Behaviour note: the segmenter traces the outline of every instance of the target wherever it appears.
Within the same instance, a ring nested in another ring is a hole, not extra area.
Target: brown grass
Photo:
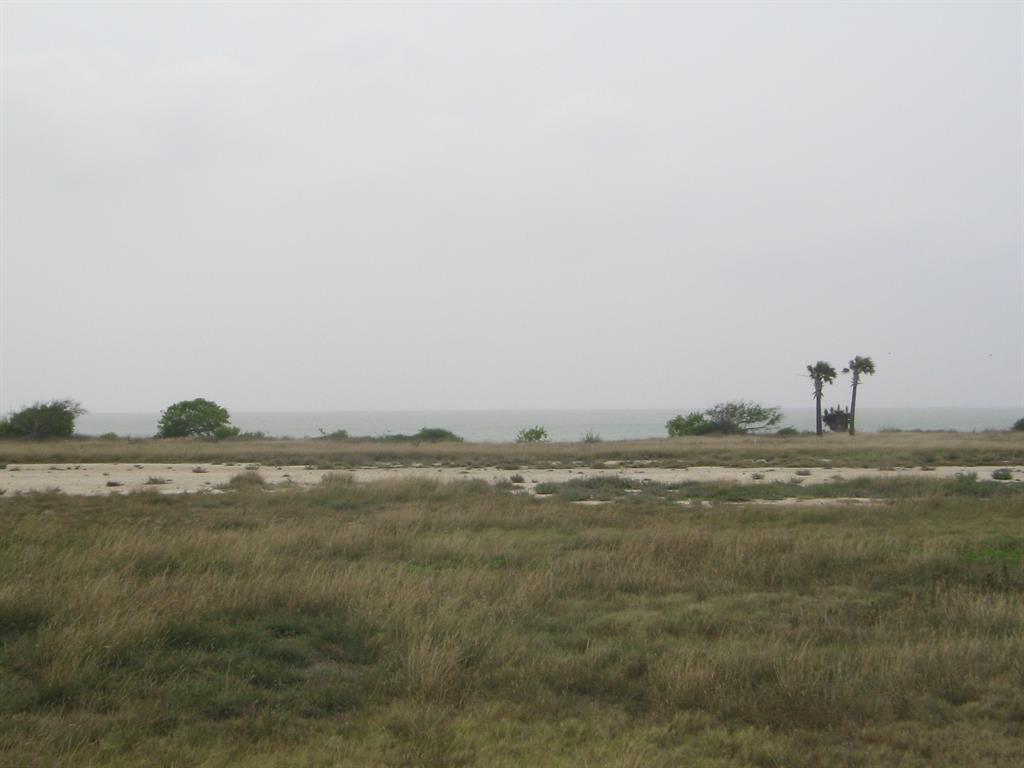
[[[253,462],[277,465],[311,465],[325,468],[374,464],[434,463],[463,466],[498,466],[508,469],[578,462],[587,465],[613,461],[628,463],[649,462],[669,466],[715,465],[752,467],[763,466],[911,466],[1024,464],[1024,432],[993,432],[989,433],[885,433],[850,436],[839,434],[822,437],[714,436],[594,443],[531,444],[501,443],[395,443],[356,441],[298,440],[211,441],[184,439],[107,440],[83,439],[44,441],[0,440],[0,463],[99,463],[118,462],[209,463],[214,462],[243,464]]]
[[[144,494],[105,498],[34,494],[4,499],[0,525],[0,766],[311,765],[709,765],[1016,765],[1024,729],[1024,493],[1010,487],[986,499],[947,493],[870,508],[684,508],[654,498],[590,508],[515,495],[477,483],[439,484],[421,479],[360,486],[341,476],[311,490],[267,490],[240,480],[238,492],[181,497]]]

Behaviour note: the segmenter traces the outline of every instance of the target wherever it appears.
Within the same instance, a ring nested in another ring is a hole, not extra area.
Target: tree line
[[[691,412],[686,416],[678,415],[665,424],[670,437],[715,434],[754,434],[764,432],[778,425],[782,419],[782,408],[764,406],[760,404],[741,400],[720,403],[707,410]],[[835,408],[822,412],[822,399],[825,384],[833,384],[837,376],[836,369],[829,363],[823,360],[806,367],[813,384],[813,395],[816,406],[816,435],[823,436],[823,423],[828,425],[832,431],[848,431],[850,435],[855,434],[855,422],[857,393],[862,377],[875,374],[875,367],[871,357],[855,356],[842,371],[851,374],[851,401],[848,409]],[[796,433],[791,427],[777,431],[781,434]]]

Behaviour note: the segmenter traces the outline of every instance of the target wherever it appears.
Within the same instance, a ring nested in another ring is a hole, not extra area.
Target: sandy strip
[[[522,488],[528,489],[541,482],[564,482],[575,478],[614,477],[670,483],[689,481],[713,481],[748,484],[795,481],[816,485],[842,479],[907,477],[930,478],[950,478],[960,473],[975,473],[980,480],[989,480],[996,466],[942,466],[931,469],[900,467],[889,469],[865,468],[793,468],[767,467],[759,469],[720,467],[660,468],[584,468],[503,470],[496,468],[464,468],[415,466],[358,468],[350,470],[327,470],[296,466],[229,465],[222,464],[10,464],[0,472],[0,493],[11,494],[56,489],[67,494],[84,495],[102,495],[144,490],[172,493],[212,491],[244,471],[256,471],[270,484],[316,485],[326,475],[350,475],[357,483],[409,477],[431,478],[447,482],[461,480],[482,480],[493,483],[509,480],[517,475],[523,478]],[[1009,467],[1014,482],[1024,482],[1024,466]]]

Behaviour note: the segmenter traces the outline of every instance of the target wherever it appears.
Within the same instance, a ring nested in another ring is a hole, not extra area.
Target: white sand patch
[[[925,472],[921,468],[903,467],[889,469],[832,467],[824,468],[779,467],[745,468],[716,467],[660,468],[587,468],[502,470],[494,467],[482,468],[399,466],[327,470],[296,466],[274,466],[210,464],[11,464],[0,472],[0,492],[8,494],[56,489],[66,494],[93,495],[149,490],[165,493],[187,493],[212,491],[244,471],[257,471],[270,486],[292,483],[302,486],[316,485],[327,474],[347,475],[361,483],[400,478],[429,478],[447,482],[463,480],[480,480],[491,483],[506,482],[514,475],[521,475],[525,482],[517,486],[532,492],[534,484],[545,482],[564,482],[574,479],[600,477],[620,477],[636,481],[671,483],[687,481],[757,484],[796,480],[809,485],[833,482],[841,479],[911,477],[936,479],[951,478],[960,473],[975,473],[979,480],[988,480],[997,466],[940,466]],[[1011,467],[1014,482],[1024,482],[1024,467]]]

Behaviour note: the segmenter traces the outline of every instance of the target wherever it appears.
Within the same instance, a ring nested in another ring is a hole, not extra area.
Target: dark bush
[[[429,442],[462,442],[463,438],[446,429],[440,428],[429,428],[423,427],[413,437],[414,440]]]
[[[710,428],[709,424],[703,413],[699,412],[692,412],[686,416],[678,415],[666,423],[666,428],[670,437],[675,437],[707,434]]]
[[[19,437],[33,439],[41,439],[51,437],[71,437],[74,433],[74,425],[76,417],[86,412],[79,403],[71,400],[56,400],[45,403],[38,403],[11,414],[7,419],[0,421],[0,437]]]

